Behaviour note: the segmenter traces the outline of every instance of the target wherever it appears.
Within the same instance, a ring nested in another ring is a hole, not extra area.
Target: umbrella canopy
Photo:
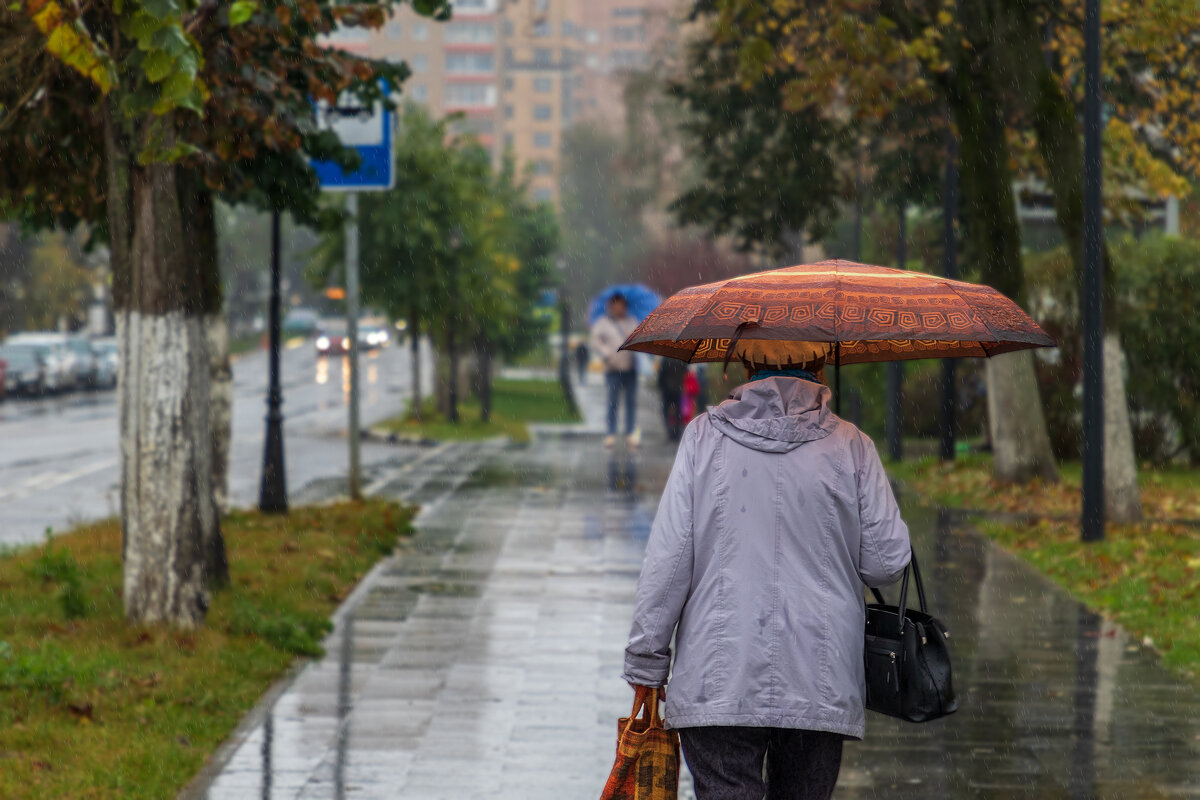
[[[589,323],[595,323],[606,311],[606,305],[609,299],[618,294],[624,297],[627,303],[629,314],[639,320],[643,320],[662,303],[661,295],[641,284],[612,285],[593,298],[589,307]]]
[[[985,357],[1027,348],[1053,346],[1057,343],[1012,301],[990,287],[957,281],[917,272],[865,265],[843,260],[831,260],[757,273],[685,289],[670,297],[633,332],[622,347],[691,362],[723,361],[733,339],[838,343],[837,361],[841,364],[926,358]]]

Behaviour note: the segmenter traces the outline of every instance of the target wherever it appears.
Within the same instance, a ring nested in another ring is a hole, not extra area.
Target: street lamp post
[[[887,364],[887,381],[888,403],[886,421],[886,435],[889,457],[896,462],[903,459],[902,421],[904,366],[901,361],[894,361]],[[907,259],[906,244],[907,233],[906,226],[906,205],[902,200],[899,205],[897,255],[897,268],[905,269]]]
[[[1081,295],[1083,330],[1083,440],[1082,537],[1083,541],[1099,541],[1105,537],[1103,362],[1103,262],[1101,121],[1100,0],[1087,0],[1085,14],[1084,200],[1083,269]]]
[[[271,287],[269,306],[269,382],[267,401],[268,412],[263,465],[260,487],[259,507],[262,512],[286,513],[288,509],[281,410],[282,400],[280,373],[281,315],[281,213],[274,211],[271,220],[270,255]]]
[[[956,225],[958,210],[958,141],[947,114],[946,140],[947,154],[944,175],[943,198],[943,275],[948,279],[957,279],[957,248]],[[940,460],[951,461],[956,457],[956,359],[943,359],[941,365]]]

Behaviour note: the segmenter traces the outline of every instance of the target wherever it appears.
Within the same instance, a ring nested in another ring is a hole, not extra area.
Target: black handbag
[[[913,722],[926,722],[953,713],[958,709],[952,682],[948,644],[949,634],[942,622],[929,614],[921,575],[914,551],[902,581],[898,606],[887,605],[879,589],[871,588],[876,602],[867,606],[864,655],[866,674],[866,707],[873,711]],[[906,608],[910,570],[915,579],[921,611]]]

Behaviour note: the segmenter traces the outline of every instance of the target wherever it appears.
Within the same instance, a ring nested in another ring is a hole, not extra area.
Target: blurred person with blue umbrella
[[[618,287],[611,287],[592,301],[591,349],[593,354],[603,362],[607,391],[607,434],[603,444],[607,450],[615,447],[618,425],[618,411],[623,397],[625,410],[625,434],[628,448],[636,448],[638,443],[636,417],[637,366],[633,353],[620,348],[637,327],[641,319],[657,306],[657,295],[644,287]],[[623,290],[640,289],[630,294],[636,299],[641,316],[631,313],[630,300]],[[653,295],[654,305],[648,304],[647,295]],[[602,312],[595,314],[598,304]]]
[[[661,295],[643,284],[618,284],[607,288],[594,297],[589,305],[589,324],[593,325],[602,317],[606,315],[609,300],[618,295],[625,301],[628,314],[640,323],[662,303]]]

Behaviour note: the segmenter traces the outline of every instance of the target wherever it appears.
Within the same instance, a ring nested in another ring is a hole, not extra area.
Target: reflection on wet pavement
[[[642,550],[673,453],[648,439],[641,452],[604,454],[597,438],[548,437],[524,449],[487,444],[458,445],[431,452],[417,469],[395,474],[380,491],[423,503],[419,535],[373,574],[341,611],[325,657],[307,667],[261,719],[243,730],[213,780],[191,798],[588,798],[598,796],[612,761],[616,717],[627,713],[632,694],[619,677]],[[1103,800],[1200,796],[1200,694],[1162,670],[1155,658],[1113,625],[1082,608],[1017,561],[939,512],[903,498],[905,512],[928,572],[929,603],[950,628],[960,711],[950,718],[919,726],[870,714],[866,741],[849,745],[836,798],[1035,798]]]

